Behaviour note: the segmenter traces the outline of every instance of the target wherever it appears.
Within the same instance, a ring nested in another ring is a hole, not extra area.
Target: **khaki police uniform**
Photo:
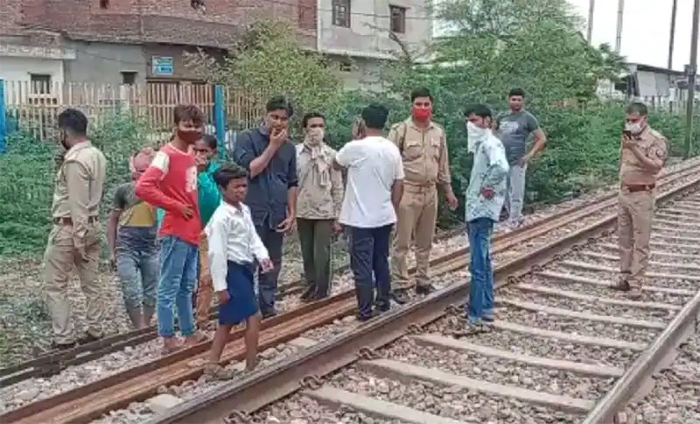
[[[64,160],[57,173],[51,213],[53,222],[44,256],[45,287],[52,323],[55,343],[68,344],[74,342],[73,325],[71,321],[71,305],[67,298],[68,286],[71,272],[74,266],[79,278],[82,290],[86,297],[86,332],[93,337],[103,336],[102,324],[105,314],[105,307],[98,269],[101,247],[101,227],[98,219],[100,202],[102,201],[106,170],[106,160],[101,151],[86,141],[76,145],[66,152]]]
[[[415,237],[416,281],[419,286],[429,286],[428,272],[430,255],[437,220],[438,204],[437,184],[450,184],[450,174],[446,138],[444,129],[432,121],[427,129],[418,128],[411,118],[392,126],[388,137],[400,148],[405,172],[404,193],[399,206],[394,241],[392,260],[392,283],[396,289],[406,289],[410,287],[406,254],[410,249],[412,241]]]
[[[637,291],[641,288],[641,280],[648,266],[649,258],[649,245],[655,202],[655,188],[659,172],[650,170],[641,163],[630,149],[621,147],[620,154],[620,178],[621,184],[619,196],[618,217],[618,225],[620,256],[620,282],[621,288],[628,286]],[[664,163],[667,156],[667,140],[658,132],[648,127],[643,132],[634,138],[638,148],[647,158]]]

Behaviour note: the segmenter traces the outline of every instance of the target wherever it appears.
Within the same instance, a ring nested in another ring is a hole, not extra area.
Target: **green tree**
[[[260,110],[269,96],[279,94],[284,95],[291,99],[296,112],[295,120],[299,120],[303,113],[314,110],[331,111],[338,107],[342,91],[342,83],[323,56],[304,47],[304,38],[290,23],[282,19],[257,19],[246,27],[239,42],[232,47],[228,56],[220,63],[202,53],[188,56],[186,63],[210,82],[224,85],[232,89],[248,93]]]
[[[583,19],[571,12],[571,6],[564,0],[445,0],[436,7],[433,14],[444,23],[449,35],[433,40],[426,52],[412,48],[397,38],[397,60],[382,69],[381,78],[386,90],[383,101],[392,107],[392,122],[405,118],[408,112],[410,91],[420,85],[430,89],[435,98],[435,120],[446,127],[455,191],[462,193],[467,183],[472,160],[466,149],[463,112],[467,103],[478,102],[489,104],[496,112],[506,110],[506,94],[511,88],[520,87],[527,92],[527,106],[539,119],[548,137],[545,153],[530,166],[527,185],[529,203],[558,201],[580,192],[612,182],[616,177],[620,127],[623,117],[623,104],[600,101],[595,92],[600,80],[617,80],[623,68],[623,58],[611,51],[610,46],[591,47],[581,35]],[[663,113],[654,113],[651,120],[665,124],[660,130],[678,131],[679,118]],[[442,223],[460,220],[462,211],[455,215],[442,211]],[[672,140],[672,151],[677,140]]]

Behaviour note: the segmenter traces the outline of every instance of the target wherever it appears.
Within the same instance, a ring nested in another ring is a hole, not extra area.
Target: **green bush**
[[[585,107],[534,107],[530,109],[537,117],[548,139],[544,152],[530,164],[528,171],[526,205],[557,203],[591,190],[610,185],[616,181],[619,161],[620,133],[623,125],[625,103],[612,102],[606,103],[593,102]],[[465,102],[453,102],[450,94],[440,97],[444,90],[438,87],[431,92],[435,93],[435,121],[444,127],[447,135],[453,185],[455,192],[462,201],[458,211],[449,211],[441,201],[439,225],[446,227],[463,221],[464,211],[463,194],[468,185],[473,157],[467,153],[467,140],[463,115]],[[398,122],[409,116],[408,101],[353,92],[345,94],[340,113],[328,117],[327,128],[330,144],[337,149],[351,138],[350,127],[362,108],[371,101],[379,101],[391,108],[390,122]],[[685,129],[684,116],[661,111],[650,111],[649,124],[669,139],[669,155],[678,156],[683,154]],[[697,155],[700,150],[700,131],[695,131],[693,155]],[[700,117],[696,117],[695,129],[700,128]],[[504,105],[493,112],[505,110]]]
[[[0,155],[0,247],[0,257],[38,253],[45,247],[46,239],[50,226],[50,211],[56,171],[54,157],[58,151],[58,143],[38,141],[28,133],[21,131],[9,136],[7,153]],[[100,121],[92,127],[89,135],[92,142],[103,151],[108,161],[107,178],[101,213],[104,218],[111,205],[111,197],[116,185],[129,181],[128,158],[133,152],[146,145],[144,127],[140,120],[128,114],[116,114],[111,116],[101,117]]]

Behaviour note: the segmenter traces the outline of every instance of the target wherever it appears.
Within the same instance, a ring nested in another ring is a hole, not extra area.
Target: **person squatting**
[[[221,164],[217,138],[204,134],[204,113],[194,105],[179,105],[173,111],[173,137],[158,149],[145,148],[130,157],[131,180],[116,187],[106,230],[111,263],[118,276],[127,313],[135,329],[149,326],[154,315],[165,355],[209,339],[208,315],[214,299],[218,305],[219,317],[205,374],[216,379],[230,379],[234,374],[218,363],[232,327],[245,322],[246,371],[255,369],[261,320],[278,314],[275,306],[284,238],[296,222],[302,254],[305,286],[301,299],[309,303],[329,297],[332,287],[331,247],[337,234],[345,231],[350,240],[350,264],[356,287],[357,319],[364,322],[407,302],[411,286],[419,295],[434,292],[428,269],[438,207],[437,187],[442,188],[448,208],[456,209],[459,203],[452,189],[445,130],[432,120],[434,99],[428,89],[418,88],[410,94],[411,117],[391,126],[385,138],[389,110],[379,103],[366,106],[352,128],[352,139],[337,151],[328,145],[325,135],[326,118],[319,112],[309,112],[301,119],[303,139],[296,145],[290,138],[289,123],[295,111],[287,99],[280,96],[269,99],[261,126],[240,133],[232,152],[232,162]],[[101,325],[105,308],[99,293],[103,289],[98,271],[101,229],[98,214],[104,187],[107,159],[87,138],[88,120],[82,112],[68,108],[57,117],[64,152],[57,157],[58,168],[52,208],[52,226],[44,258],[46,290],[52,322],[54,348],[65,349],[104,337]],[[546,138],[535,117],[524,109],[524,90],[514,89],[508,93],[509,112],[495,116],[486,104],[469,105],[464,112],[467,149],[474,159],[465,196],[465,218],[470,246],[470,293],[465,306],[462,336],[489,331],[495,318],[493,270],[490,250],[495,225],[502,219],[507,230],[523,225],[522,208],[526,166],[543,151]],[[649,234],[653,217],[656,180],[666,160],[666,139],[647,124],[647,107],[634,102],[626,109],[626,121],[620,144],[619,240],[621,253],[620,278],[615,288],[639,299],[648,259]],[[68,279],[74,264],[88,301],[84,333],[76,339],[72,326],[70,304],[66,296]],[[415,244],[416,260],[415,282],[410,282],[406,256]],[[175,317],[182,339],[175,336]],[[534,138],[534,146],[528,149],[530,135]]]

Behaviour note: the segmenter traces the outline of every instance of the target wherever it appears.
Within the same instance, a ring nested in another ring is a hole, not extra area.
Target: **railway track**
[[[630,401],[649,392],[653,375],[672,361],[677,348],[694,330],[700,309],[700,275],[697,264],[700,257],[700,195],[677,199],[689,190],[697,191],[699,181],[667,191],[660,199],[659,218],[654,227],[650,269],[645,278],[644,297],[635,301],[609,287],[616,277],[615,215],[610,215],[547,244],[513,258],[499,258],[495,267],[497,316],[493,332],[462,338],[452,337],[460,326],[463,300],[467,293],[466,272],[442,269],[448,288],[358,327],[329,341],[314,340],[304,352],[215,390],[194,397],[146,421],[150,424],[181,423],[371,423],[451,424],[485,422],[504,423],[573,423],[598,424],[624,422],[619,413]]]
[[[203,354],[210,346],[206,343],[171,356],[150,361],[81,387],[30,403],[5,413],[0,418],[3,423],[17,422],[28,423],[77,423],[99,418],[104,413],[115,409],[129,407],[133,402],[145,399],[159,392],[162,388],[194,381],[200,376],[203,363]],[[313,329],[324,326],[341,327],[343,331],[356,331],[357,323],[347,317],[354,312],[354,299],[351,292],[344,292],[325,301],[310,305],[266,321],[261,339],[261,348],[266,349],[272,369],[280,358],[278,354],[294,357],[295,353],[309,350],[325,337],[321,335],[314,340]],[[583,205],[557,215],[546,221],[499,237],[494,244],[494,253],[501,263],[518,263],[513,258],[532,248],[542,245],[554,236],[570,233],[573,227],[579,229],[605,218],[608,225],[615,208],[614,194],[597,200],[594,205]],[[443,274],[459,269],[465,270],[467,248],[434,260],[434,273]],[[695,169],[687,168],[677,173],[668,175],[663,187],[685,186],[689,180],[694,181]],[[234,334],[224,356],[225,361],[239,358],[242,353],[240,334]],[[285,343],[287,351],[278,349],[281,343]],[[460,278],[463,282],[467,276],[463,274]]]
[[[72,349],[63,351],[55,350],[42,354],[33,359],[0,369],[0,386],[4,387],[10,385],[33,378],[45,378],[55,375],[68,367],[87,363],[101,357],[152,341],[157,339],[157,331],[154,325],[148,328],[135,330],[106,337],[101,340],[79,345]],[[303,290],[303,279],[296,279],[288,283],[282,284],[279,289],[278,296],[280,300],[300,294]],[[456,236],[464,232],[464,228],[458,228],[453,230],[445,231],[438,235],[437,240],[445,240]],[[349,264],[344,264],[336,269],[335,273],[341,275],[349,270]],[[218,317],[217,308],[212,306],[209,318],[213,321]]]
[[[681,344],[678,349],[678,355],[668,367],[655,376],[655,386],[646,396],[637,396],[628,407],[618,415],[619,421],[628,424],[692,423],[700,422],[700,407],[697,400],[700,396],[700,326],[696,325],[695,332],[686,343]]]
[[[24,362],[0,369],[0,385],[5,386],[32,378],[44,378],[54,375],[67,367],[86,363],[102,356],[151,341],[157,338],[156,328],[153,326],[145,329],[135,330],[107,337],[101,340],[77,346],[73,349],[65,351],[51,351],[35,358]],[[572,213],[588,210],[592,210],[589,203],[599,203],[599,206],[612,206],[615,200],[616,193],[608,193],[597,198],[592,202],[581,204],[575,207],[554,215],[550,219],[565,219]],[[690,160],[663,176],[662,182],[671,181],[691,175],[698,165],[698,160]],[[302,291],[303,285],[300,278],[280,286],[279,293],[280,298],[296,295]],[[460,229],[445,232],[440,235],[440,239],[448,239],[464,231]],[[349,271],[349,265],[345,264],[336,270],[337,275]],[[511,234],[526,234],[529,228],[523,227]],[[212,320],[216,318],[216,309],[212,308],[210,316]],[[497,234],[494,241],[497,241],[506,234]],[[465,251],[461,250],[455,253],[460,256]]]

